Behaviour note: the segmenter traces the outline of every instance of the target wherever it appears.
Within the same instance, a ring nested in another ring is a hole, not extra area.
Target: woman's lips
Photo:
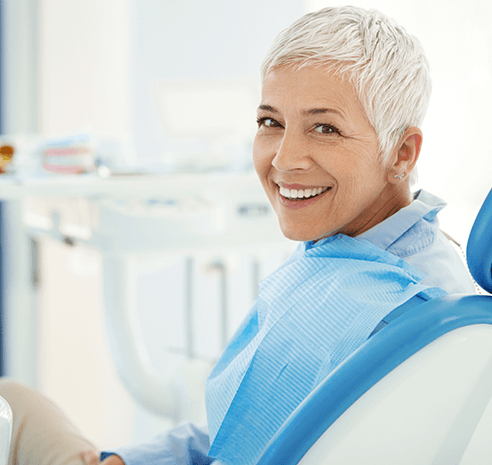
[[[298,209],[310,206],[324,196],[327,192],[331,190],[331,187],[307,187],[299,185],[284,185],[278,187],[278,192],[280,201],[286,208],[293,209]]]

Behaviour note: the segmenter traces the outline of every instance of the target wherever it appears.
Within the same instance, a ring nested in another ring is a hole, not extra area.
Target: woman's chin
[[[284,236],[289,240],[302,242],[315,241],[320,239],[322,235],[320,237],[312,232],[314,231],[305,231],[297,227],[289,227],[286,225],[281,225],[281,230]]]

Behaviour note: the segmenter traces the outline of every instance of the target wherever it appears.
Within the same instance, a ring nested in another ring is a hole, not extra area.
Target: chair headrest
[[[479,285],[488,292],[492,294],[492,189],[484,202],[476,218],[469,237],[467,247],[467,261],[471,274]]]

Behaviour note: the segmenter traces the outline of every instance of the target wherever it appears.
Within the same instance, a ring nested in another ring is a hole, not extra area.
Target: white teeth
[[[281,195],[287,198],[292,199],[305,199],[316,196],[328,190],[328,187],[322,187],[307,189],[287,189],[279,186],[279,191]]]

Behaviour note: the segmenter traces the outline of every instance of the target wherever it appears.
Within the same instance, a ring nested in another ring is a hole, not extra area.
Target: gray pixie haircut
[[[261,66],[262,78],[275,67],[287,64],[300,68],[307,65],[315,64],[347,77],[354,87],[369,120],[378,135],[379,146],[383,160],[387,162],[390,154],[407,128],[421,125],[427,109],[431,92],[431,83],[428,63],[419,41],[394,21],[378,11],[347,6],[345,7],[329,7],[305,15],[279,34],[266,56]]]

